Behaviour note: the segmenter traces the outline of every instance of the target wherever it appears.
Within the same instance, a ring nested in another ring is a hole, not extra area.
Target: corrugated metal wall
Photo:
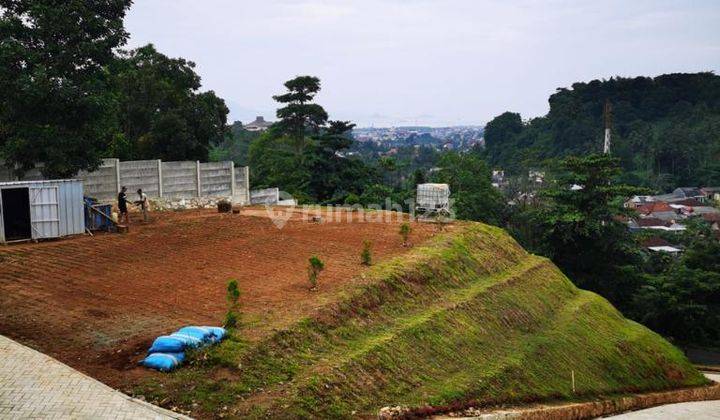
[[[53,180],[51,181],[28,181],[0,183],[0,189],[9,188],[29,188],[31,232],[32,239],[53,238],[76,234],[81,234],[85,232],[83,189],[82,180]],[[0,241],[4,241],[4,228],[0,222],[0,226],[3,230],[0,234]],[[2,202],[3,207],[12,204]]]

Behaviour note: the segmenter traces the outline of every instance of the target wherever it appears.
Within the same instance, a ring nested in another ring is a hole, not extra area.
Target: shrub
[[[239,289],[237,281],[233,279],[228,282],[226,297],[228,305],[228,310],[226,314],[225,323],[225,328],[234,328],[238,325],[240,317],[239,310],[239,305],[238,303],[241,293]]]
[[[403,222],[400,227],[399,234],[401,235],[403,242],[403,246],[408,246],[409,244],[408,240],[410,234],[412,230],[410,226],[407,222]]]
[[[309,281],[311,285],[311,290],[315,290],[317,287],[317,280],[320,273],[324,268],[324,263],[317,256],[313,256],[309,258],[309,264],[308,271]]]
[[[364,265],[368,266],[372,264],[371,247],[372,243],[370,241],[366,240],[363,243],[363,248],[361,254],[361,264]]]

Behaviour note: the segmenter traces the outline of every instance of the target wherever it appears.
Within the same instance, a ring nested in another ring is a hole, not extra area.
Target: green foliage
[[[226,314],[225,322],[224,324],[226,328],[236,328],[240,319],[239,307],[239,303],[238,303],[241,293],[238,286],[237,280],[232,279],[228,283],[226,297],[228,305],[228,310]]]
[[[372,244],[369,240],[365,240],[364,242],[363,240],[363,247],[361,253],[361,264],[366,266],[370,266],[372,264],[372,260],[371,249]]]
[[[521,237],[521,243],[533,243],[533,250],[549,257],[574,279],[579,286],[602,294],[623,309],[638,285],[631,273],[621,267],[639,264],[639,254],[625,225],[616,218],[627,213],[622,206],[623,198],[640,191],[636,188],[616,183],[621,171],[618,159],[598,154],[584,157],[569,157],[563,160],[556,182],[540,193],[545,200],[543,207],[528,209],[525,214],[515,215],[511,225],[518,226],[525,225],[525,237]]]
[[[50,0],[3,1],[0,7],[0,97],[0,157],[11,167],[17,165],[20,174],[43,162],[42,173],[49,177],[73,177],[78,170],[96,167],[109,143],[113,141],[113,96],[109,89],[106,68],[114,59],[113,50],[123,45],[129,36],[123,27],[123,17],[131,4],[131,0],[110,0],[61,2]]]
[[[441,156],[438,165],[441,169],[434,178],[435,182],[445,183],[449,185],[453,202],[453,208],[458,219],[473,220],[498,225],[502,223],[504,216],[504,204],[502,194],[491,185],[491,173],[484,161],[475,153],[469,152],[464,153],[448,152]]]
[[[311,285],[311,289],[316,289],[318,282],[318,277],[321,271],[323,271],[325,267],[324,263],[321,259],[316,256],[311,256],[309,259],[308,274],[308,278]]]
[[[277,124],[277,129],[281,135],[287,135],[294,143],[296,154],[302,154],[306,142],[306,135],[318,134],[321,128],[328,124],[328,114],[321,105],[311,103],[321,88],[320,79],[313,76],[299,76],[284,83],[288,93],[273,96],[274,100],[286,106],[277,109],[277,116],[280,120]]]
[[[686,234],[687,248],[680,258],[667,257],[662,263],[650,258],[646,265],[643,285],[634,297],[632,309],[628,312],[635,318],[657,331],[679,342],[715,347],[720,343],[720,242],[707,225],[698,223],[690,223]]]
[[[707,224],[698,219],[686,221],[688,229],[683,235],[667,234],[666,239],[687,248],[681,258],[641,250],[639,242],[649,234],[643,233],[634,238],[619,218],[628,212],[622,206],[623,198],[639,192],[637,188],[618,184],[617,180],[622,178],[618,159],[602,155],[591,155],[583,158],[571,157],[563,160],[557,182],[540,192],[543,199],[538,205],[521,205],[516,208],[509,220],[509,229],[521,243],[533,252],[550,257],[582,287],[598,292],[620,308],[626,314],[678,342],[714,346],[720,342],[720,311],[720,243]]]
[[[46,177],[72,177],[79,171],[97,167],[101,158],[110,156],[126,159],[207,160],[210,147],[221,142],[225,138],[227,109],[223,101],[212,92],[199,92],[200,78],[194,71],[194,63],[181,58],[173,59],[159,53],[151,44],[128,52],[119,50],[129,36],[123,28],[123,19],[131,0],[80,2],[61,2],[42,0],[4,2],[0,9],[0,35],[4,41],[0,45],[0,125],[0,158],[10,167],[17,167],[18,175],[38,165]]]
[[[573,84],[571,89],[560,89],[549,98],[550,112],[545,116],[523,123],[519,115],[507,112],[493,119],[485,128],[486,152],[491,165],[501,167],[508,173],[519,174],[548,159],[602,151],[604,103],[609,100],[613,107],[612,154],[619,158],[624,172],[624,182],[660,190],[668,190],[680,185],[720,185],[720,96],[720,77],[711,73],[667,74],[656,77],[616,78]]]
[[[249,131],[244,129],[241,121],[235,121],[230,127],[223,141],[219,144],[212,146],[209,153],[209,161],[226,161],[230,160],[234,162],[236,166],[249,166],[249,151],[250,143],[259,137],[260,133],[256,131]]]
[[[228,111],[224,101],[211,92],[199,92],[200,78],[194,71],[195,64],[182,58],[170,58],[159,52],[150,44],[137,49],[121,53],[111,67],[111,81],[117,103],[117,116],[120,134],[126,143],[121,147],[109,151],[110,155],[125,159],[202,160],[207,160],[210,147],[223,141],[226,134],[226,119]]]
[[[405,222],[400,225],[399,232],[400,236],[401,235],[403,242],[403,246],[408,246],[409,242],[408,243],[409,237],[409,236],[412,230],[410,224],[406,222]]]
[[[278,187],[303,201],[312,201],[318,203],[342,203],[349,194],[360,195],[365,184],[372,176],[372,171],[359,160],[342,156],[352,143],[350,133],[355,124],[345,121],[329,121],[325,110],[319,105],[310,103],[320,87],[318,78],[302,76],[285,83],[289,93],[273,97],[286,106],[278,110],[279,121],[249,145],[249,160],[255,185],[259,187]]]

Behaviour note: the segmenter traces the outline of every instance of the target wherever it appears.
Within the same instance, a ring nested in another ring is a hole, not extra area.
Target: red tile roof
[[[637,220],[636,219],[637,223],[640,227],[663,226],[667,226],[667,222],[657,218],[639,218]]]
[[[650,237],[641,241],[641,246],[645,247],[666,246],[670,246],[671,244],[666,240],[662,238],[658,237]]]
[[[671,211],[675,211],[668,203],[664,202],[650,202],[637,207],[636,206],[636,211],[642,214],[649,214],[654,212]]]

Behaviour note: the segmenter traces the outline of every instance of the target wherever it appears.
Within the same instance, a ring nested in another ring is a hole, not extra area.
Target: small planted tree
[[[311,290],[317,290],[317,283],[318,277],[320,273],[324,268],[324,264],[322,260],[320,260],[317,256],[313,256],[309,258],[309,264],[308,271],[309,281],[311,285]]]
[[[409,247],[409,236],[412,230],[409,223],[405,222],[403,223],[402,223],[400,227],[399,234],[401,235],[403,242],[403,246],[407,247],[408,245]]]
[[[361,264],[363,265],[370,266],[372,262],[371,248],[372,244],[370,241],[366,240],[363,243],[363,248],[361,254]]]
[[[227,288],[227,292],[226,297],[228,305],[228,310],[226,314],[225,323],[225,328],[234,328],[238,325],[240,316],[239,309],[239,302],[240,292],[237,281],[233,279],[229,281]]]

